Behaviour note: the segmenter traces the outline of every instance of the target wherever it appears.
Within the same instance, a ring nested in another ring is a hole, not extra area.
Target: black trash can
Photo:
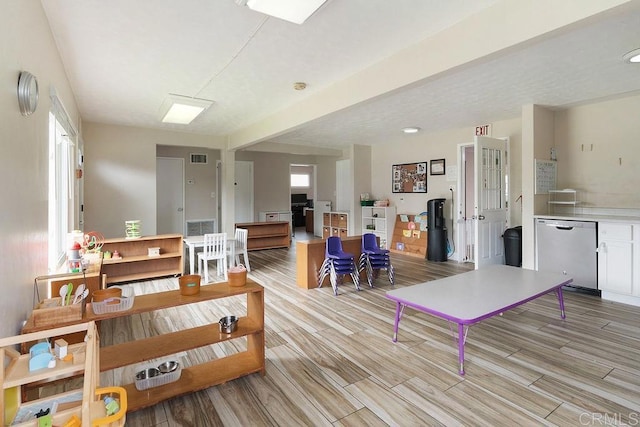
[[[522,266],[522,226],[518,226],[512,228],[506,229],[503,235],[505,251],[505,261],[506,265],[520,267]]]

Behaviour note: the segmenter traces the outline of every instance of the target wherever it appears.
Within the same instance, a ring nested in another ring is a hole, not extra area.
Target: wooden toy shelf
[[[153,393],[136,390],[134,382],[121,386],[126,390],[129,411],[134,411],[160,402],[169,398],[199,390],[257,372],[264,376],[265,370],[264,310],[264,288],[249,279],[244,287],[231,287],[226,282],[201,286],[199,295],[184,296],[177,290],[136,296],[132,308],[125,311],[96,315],[88,303],[83,321],[92,320],[96,321],[145,313],[157,310],[245,294],[247,299],[247,312],[245,317],[240,317],[237,330],[229,335],[220,332],[218,322],[215,323],[100,348],[100,363],[99,368],[101,372],[154,359],[221,342],[246,337],[246,350],[221,358],[184,368],[178,381],[153,388]],[[30,319],[23,329],[23,333],[38,331]]]
[[[287,221],[268,221],[264,222],[242,223],[236,223],[234,227],[248,230],[247,245],[247,251],[274,248],[289,248],[291,243],[290,228],[290,223]]]
[[[144,280],[159,277],[183,274],[183,236],[179,234],[166,234],[168,235],[145,236],[134,239],[118,238],[105,240],[102,249],[103,253],[107,251],[111,252],[118,251],[121,258],[102,259],[102,273],[106,275],[106,283],[110,284],[122,282]],[[148,249],[160,248],[160,256],[148,256]]]
[[[98,425],[123,426],[126,418],[127,402],[125,390],[118,387],[98,388],[99,340],[95,322],[91,321],[67,326],[0,339],[0,360],[9,359],[9,363],[0,371],[0,382],[2,386],[0,393],[0,419],[3,425],[15,425],[25,427],[36,427],[38,423],[33,414],[42,409],[51,409],[55,402],[58,406],[58,410],[52,417],[52,425],[62,425],[74,416],[80,420],[83,426]],[[85,333],[87,338],[85,343],[66,346],[68,353],[74,356],[70,361],[56,360],[55,367],[30,370],[31,355],[27,354],[19,354],[14,347],[70,333]],[[27,386],[39,387],[58,379],[83,375],[83,389],[61,393],[30,401],[22,401],[22,388]],[[104,403],[100,400],[103,393],[118,393],[121,409],[114,415],[107,417]]]

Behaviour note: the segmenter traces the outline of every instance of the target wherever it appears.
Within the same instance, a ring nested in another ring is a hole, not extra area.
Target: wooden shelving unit
[[[95,315],[89,303],[83,321],[108,319],[134,315],[172,307],[246,294],[247,300],[247,316],[240,317],[237,330],[231,334],[220,333],[218,323],[211,324],[105,347],[100,348],[100,371],[105,371],[150,360],[225,341],[246,337],[246,350],[194,366],[183,368],[179,381],[138,392],[133,382],[122,386],[127,391],[128,407],[131,412],[155,404],[164,400],[226,382],[256,372],[265,375],[264,310],[264,288],[249,279],[244,287],[230,287],[227,282],[201,286],[199,295],[184,296],[177,290],[137,296],[131,309],[125,311]],[[23,333],[38,331],[30,318],[23,329]]]
[[[392,243],[389,249],[392,252],[419,257],[426,258],[427,248],[427,230],[420,230],[420,223],[415,221],[415,215],[406,215],[408,221],[404,222],[402,220],[402,215],[397,215],[394,228]],[[409,224],[413,222],[415,225],[415,229],[410,229]]]
[[[113,253],[116,249],[120,253],[121,259],[103,259],[102,266],[102,273],[106,275],[106,283],[110,284],[122,282],[143,280],[158,277],[183,274],[183,236],[179,234],[147,236],[135,239],[118,238],[105,240],[102,248],[103,254],[106,250]],[[160,256],[148,256],[148,248],[160,247]]]
[[[105,421],[106,413],[104,406],[96,391],[101,392],[98,388],[99,372],[98,373],[99,341],[95,322],[78,322],[77,324],[0,339],[0,360],[11,360],[2,369],[0,376],[2,387],[0,398],[0,418],[2,425],[35,426],[39,425],[33,415],[38,409],[53,408],[54,402],[60,405],[52,418],[53,425],[61,425],[74,416],[81,420],[84,427],[94,422]],[[75,355],[71,361],[56,360],[55,367],[45,368],[29,371],[30,354],[20,354],[14,349],[16,345],[21,345],[72,333],[84,333],[87,337],[86,342],[68,346],[68,354]],[[37,387],[59,379],[82,375],[84,380],[82,389],[58,394],[35,400],[23,402],[21,398],[23,387],[31,385]],[[117,426],[125,425],[126,393],[120,388],[123,397],[121,411],[113,417],[114,423],[108,425]],[[115,388],[103,389],[106,390],[115,390]]]
[[[241,223],[236,223],[234,227],[248,230],[247,247],[249,251],[254,250],[277,248],[289,248],[291,244],[291,233],[289,221],[267,221],[265,222]]]

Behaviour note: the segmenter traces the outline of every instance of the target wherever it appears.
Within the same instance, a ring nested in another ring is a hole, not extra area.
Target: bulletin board
[[[421,162],[419,163],[397,164],[392,166],[392,193],[427,193],[427,162]]]
[[[556,189],[557,170],[557,162],[550,160],[541,160],[535,159],[535,194],[548,194],[549,190],[553,190]]]

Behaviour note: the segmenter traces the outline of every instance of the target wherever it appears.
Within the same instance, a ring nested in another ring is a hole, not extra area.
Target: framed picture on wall
[[[435,160],[431,160],[430,163],[430,175],[445,175],[445,159],[439,159]]]
[[[427,162],[420,162],[418,163],[397,164],[392,166],[392,193],[427,193]]]

